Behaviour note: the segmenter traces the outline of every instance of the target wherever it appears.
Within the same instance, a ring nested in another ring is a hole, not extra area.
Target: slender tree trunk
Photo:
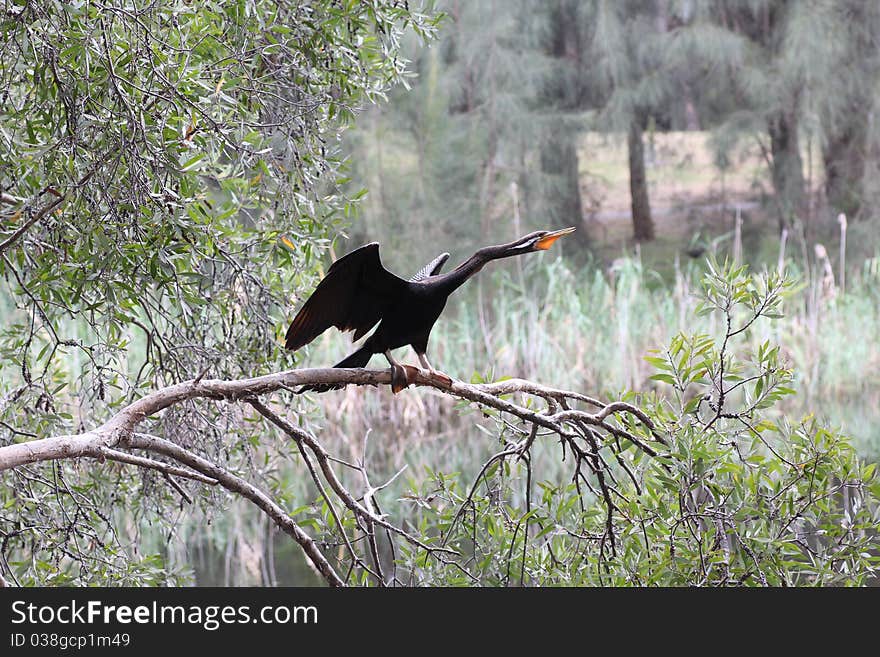
[[[842,0],[839,7],[855,25],[861,25],[861,29],[855,30],[845,44],[846,56],[841,62],[851,83],[839,87],[836,100],[840,108],[837,113],[827,113],[822,118],[826,138],[823,144],[822,155],[825,172],[825,190],[828,203],[835,211],[844,213],[851,219],[857,216],[862,207],[866,190],[866,168],[873,159],[869,152],[872,117],[875,113],[875,90],[878,78],[877,65],[880,48],[877,43],[875,26],[880,22],[880,10],[875,3],[866,3],[860,0]]]
[[[645,169],[642,123],[635,117],[631,122],[628,135],[628,150],[632,216],[635,241],[652,241],[655,237],[655,231],[650,206]]]
[[[788,224],[793,217],[802,216],[806,207],[805,198],[805,184],[803,172],[803,164],[799,148],[797,117],[780,113],[770,120],[768,127],[771,143],[772,167],[772,178],[775,192],[779,201],[781,212],[781,226]]]
[[[542,172],[548,176],[549,180],[543,194],[545,200],[544,209],[553,225],[582,227],[583,219],[583,208],[579,184],[577,142],[577,132],[562,125],[557,125],[550,128],[547,138],[542,146],[540,159]],[[584,241],[587,237],[582,230],[577,232],[580,241]]]
[[[867,117],[860,114],[868,108],[854,108],[849,123],[832,132],[827,138],[822,150],[822,154],[826,177],[825,182],[826,199],[835,211],[844,213],[850,217],[855,217],[861,208],[867,144]]]
[[[685,127],[687,131],[701,131],[701,124],[694,97],[693,89],[690,84],[685,83],[682,88],[685,114]]]
[[[540,150],[541,182],[535,194],[528,194],[530,186],[524,187],[529,197],[537,200],[538,207],[531,208],[532,214],[544,217],[553,226],[574,226],[580,229],[572,236],[580,248],[586,250],[589,246],[589,237],[583,222],[584,213],[580,187],[578,153],[577,148],[579,128],[574,122],[560,116],[549,120],[544,128]],[[578,19],[578,0],[564,0],[560,2],[548,3],[548,31],[545,42],[547,53],[556,60],[555,65],[567,69],[580,70],[586,46],[582,39]],[[572,76],[564,83],[554,82],[545,87],[545,102],[562,113],[581,112],[584,107],[584,87],[577,76]]]
[[[496,112],[496,79],[494,74],[496,51],[496,43],[494,31],[490,26],[488,58],[486,64],[486,77],[488,81],[487,118],[486,130],[487,134],[487,147],[482,168],[482,180],[480,186],[479,208],[480,212],[481,239],[485,241],[492,230],[490,225],[495,194],[496,160],[498,148],[498,130]],[[494,14],[495,5],[494,0],[490,6]]]

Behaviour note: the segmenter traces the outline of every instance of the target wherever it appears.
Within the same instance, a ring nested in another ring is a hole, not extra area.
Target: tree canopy
[[[3,19],[4,47],[0,76],[4,83],[2,154],[3,221],[2,274],[18,303],[1,341],[6,372],[17,372],[23,385],[3,411],[6,417],[24,408],[51,409],[58,384],[73,386],[66,394],[99,412],[107,388],[119,389],[128,399],[155,383],[198,374],[205,366],[232,376],[283,358],[277,339],[279,321],[292,301],[286,294],[309,276],[315,257],[326,247],[348,202],[335,187],[341,174],[336,139],[362,103],[379,97],[403,72],[404,63],[396,54],[401,30],[413,25],[421,32],[432,29],[426,18],[395,3],[260,3],[144,4],[125,8],[84,3],[28,3]],[[83,379],[66,381],[54,355],[60,349],[92,363]],[[58,430],[71,421],[48,412],[38,430]],[[129,362],[127,344],[147,345],[143,363]]]

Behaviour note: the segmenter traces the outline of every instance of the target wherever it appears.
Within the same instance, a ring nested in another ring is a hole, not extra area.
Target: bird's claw
[[[419,376],[427,378],[438,382],[447,387],[452,385],[453,379],[444,373],[433,369],[422,369],[409,365],[398,365],[391,365],[392,375],[392,391],[396,394],[416,382]]]
[[[440,382],[447,387],[452,385],[453,379],[449,376],[442,372],[432,369],[426,371],[427,376],[432,379]]]
[[[392,374],[392,378],[391,383],[392,391],[395,395],[400,392],[410,384],[410,378],[408,373],[406,367],[398,364],[394,364],[391,366]]]

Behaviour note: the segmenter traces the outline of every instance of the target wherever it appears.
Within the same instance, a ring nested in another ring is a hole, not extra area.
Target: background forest
[[[243,406],[188,402],[156,414],[147,429],[247,477],[272,495],[352,584],[863,584],[877,563],[878,486],[873,464],[880,458],[880,125],[880,4],[858,0],[443,0],[421,8],[413,2],[300,2],[291,7],[243,1],[116,8],[86,3],[20,2],[3,16],[0,112],[0,446],[86,431],[153,389],[191,379],[238,379],[299,367],[328,367],[352,349],[346,338],[331,330],[296,355],[282,350],[285,326],[334,259],[368,241],[379,241],[384,265],[406,279],[444,250],[457,264],[483,245],[504,243],[533,230],[578,227],[546,253],[491,265],[451,299],[430,340],[433,365],[473,386],[515,378],[638,406],[669,435],[655,463],[637,447],[654,433],[631,418],[604,430],[610,446],[581,479],[576,443],[589,446],[601,435],[585,428],[582,443],[524,435],[531,452],[508,451],[521,428],[501,413],[425,388],[391,391],[359,386],[304,398],[280,389],[274,411],[319,438],[326,452],[356,467],[340,479],[367,506],[431,545],[455,548],[459,560],[374,525],[345,499],[334,507],[294,432]],[[325,581],[299,545],[244,500],[214,487],[109,459],[32,464],[3,471],[0,481],[0,577],[9,584],[310,585]],[[743,397],[740,415],[702,407],[725,370]],[[616,482],[614,503],[601,480],[605,471]]]
[[[873,364],[878,363],[878,175],[880,139],[875,120],[880,8],[864,2],[486,2],[443,4],[450,17],[436,44],[409,50],[417,77],[391,94],[390,102],[370,107],[345,137],[353,188],[370,190],[338,253],[370,240],[380,241],[387,266],[402,273],[448,249],[460,261],[477,245],[502,241],[529,230],[577,224],[578,243],[563,243],[564,259],[551,264],[551,279],[536,270],[523,278],[515,263],[464,294],[482,295],[456,301],[437,347],[449,350],[439,362],[462,358],[459,375],[495,364],[496,371],[608,391],[637,387],[652,373],[643,355],[689,325],[690,290],[699,280],[707,252],[747,263],[754,269],[788,267],[800,284],[777,328],[798,375],[801,410],[814,410],[844,428],[873,459],[879,454],[880,403]],[[538,321],[520,322],[520,310]]]

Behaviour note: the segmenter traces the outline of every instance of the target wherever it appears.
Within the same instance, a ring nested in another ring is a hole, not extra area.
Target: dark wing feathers
[[[356,330],[356,339],[363,335],[377,323],[388,306],[405,288],[406,282],[385,269],[380,262],[378,243],[370,243],[353,251],[334,262],[323,279],[295,317],[286,334],[286,347],[293,350],[300,349],[333,325],[341,331]]]
[[[450,255],[449,253],[443,253],[426,265],[408,280],[411,282],[417,282],[438,274],[447,260],[449,259]]]

